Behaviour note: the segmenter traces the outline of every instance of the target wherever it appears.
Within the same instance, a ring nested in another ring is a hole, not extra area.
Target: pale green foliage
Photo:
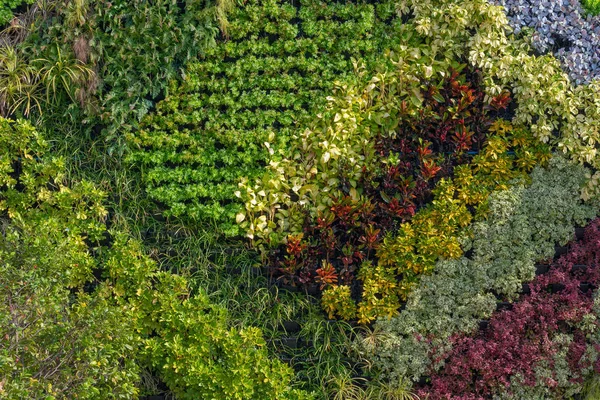
[[[529,187],[518,185],[511,189],[492,194],[489,201],[490,211],[487,220],[473,224],[473,243],[465,243],[464,249],[472,248],[474,257],[455,260],[442,260],[437,263],[434,274],[423,278],[420,285],[409,298],[406,308],[399,317],[378,321],[377,326],[382,330],[381,341],[375,345],[363,346],[366,355],[374,360],[378,368],[384,371],[392,379],[407,377],[418,379],[430,365],[429,352],[435,347],[442,353],[448,349],[450,336],[475,330],[479,320],[489,317],[496,307],[496,299],[491,290],[511,298],[515,297],[523,282],[531,280],[535,272],[534,261],[551,257],[554,253],[554,243],[565,244],[573,235],[573,225],[583,225],[597,214],[598,202],[586,204],[579,201],[579,190],[585,181],[586,167],[572,165],[558,156],[551,160],[548,169],[537,167],[531,175],[532,182]]]

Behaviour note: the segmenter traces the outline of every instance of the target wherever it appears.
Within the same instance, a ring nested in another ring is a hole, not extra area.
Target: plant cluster
[[[486,0],[457,1],[453,0],[406,0],[398,3],[398,9],[401,13],[412,17],[417,30],[434,49],[442,49],[445,56],[453,60],[467,54],[470,65],[481,70],[486,93],[493,97],[508,89],[512,92],[516,106],[513,124],[530,128],[538,139],[551,144],[577,162],[587,162],[597,170],[600,166],[596,145],[600,138],[597,128],[600,118],[600,81],[594,80],[587,85],[573,87],[567,75],[561,69],[559,63],[553,55],[536,56],[527,38],[517,38],[509,34],[512,30],[502,7],[492,5]],[[591,171],[591,176],[581,194],[586,198],[594,196],[600,181],[600,172]]]
[[[589,291],[597,287],[599,221],[588,227],[585,240],[531,285],[531,294],[492,318],[489,329],[471,337],[483,319],[519,296],[522,283],[534,279],[535,261],[550,259],[556,246],[572,238],[572,228],[598,216],[600,85],[597,75],[597,18],[583,19],[577,0],[536,4],[515,0],[461,0],[388,0],[382,1],[288,0],[72,0],[0,1],[0,20],[7,5],[16,16],[0,34],[0,116],[30,118],[31,122],[0,120],[0,298],[0,398],[132,398],[160,394],[185,399],[346,399],[487,398],[504,399],[567,398],[586,389],[591,400],[599,394],[600,306]],[[434,375],[429,384],[412,385],[423,374]],[[550,151],[564,152],[578,166],[557,155],[550,159]],[[238,233],[246,233],[252,248],[248,248]]]
[[[188,65],[183,82],[170,88],[168,97],[158,104],[156,111],[143,120],[140,129],[128,138],[135,150],[129,159],[142,167],[149,196],[162,205],[166,215],[194,221],[216,221],[227,235],[234,236],[239,232],[234,217],[242,208],[234,193],[241,177],[252,180],[261,174],[272,153],[286,147],[292,132],[312,118],[324,104],[326,95],[332,90],[334,81],[354,80],[352,59],[374,59],[383,51],[382,37],[386,37],[384,26],[393,31],[394,25],[380,24],[380,18],[390,18],[391,11],[381,7],[378,14],[372,5],[302,0],[298,7],[283,1],[263,1],[253,0],[230,14],[230,39],[208,50],[202,59]]]
[[[472,227],[473,239],[463,245],[470,254],[456,260],[439,260],[432,275],[423,277],[419,285],[409,297],[405,310],[397,317],[387,320],[380,319],[375,326],[379,339],[362,345],[365,355],[375,362],[376,368],[392,379],[407,377],[418,380],[421,375],[440,366],[435,353],[443,354],[451,349],[450,338],[459,333],[468,333],[475,330],[480,320],[490,316],[496,305],[495,293],[508,300],[514,299],[524,283],[533,279],[535,271],[534,261],[553,257],[555,243],[565,244],[573,235],[573,225],[584,225],[598,213],[598,202],[584,203],[578,199],[578,193],[586,178],[586,168],[570,164],[559,157],[554,157],[547,168],[536,167],[531,176],[531,186],[519,184],[507,190],[491,193],[488,202],[489,213],[486,220],[474,223]]]
[[[232,1],[220,0],[215,2],[193,1],[175,2],[170,0],[148,1],[103,0],[99,1],[81,0],[65,1],[49,0],[36,5],[31,12],[16,19],[2,35],[2,40],[5,44],[0,60],[4,61],[0,67],[0,72],[12,91],[0,95],[2,115],[7,116],[35,111],[53,124],[67,116],[96,133],[102,131],[112,153],[125,151],[124,133],[138,126],[139,121],[167,91],[169,81],[178,77],[181,67],[214,44],[219,33],[227,29],[227,14],[233,7]],[[52,85],[36,85],[36,77],[42,77],[44,82],[48,80],[47,74],[54,76]]]
[[[0,0],[0,27],[6,24],[12,20],[14,16],[13,11],[23,5],[28,5],[33,4],[36,0]]]
[[[586,18],[585,11],[597,14],[600,10],[600,3],[594,0],[574,1],[562,1],[547,3],[541,3],[529,0],[499,0],[492,3],[504,6],[511,27],[514,28],[516,34],[527,28],[533,29],[532,44],[537,51],[543,54],[551,51],[557,59],[561,61],[563,67],[573,81],[577,84],[588,83],[592,80],[600,77],[600,49],[597,45],[600,41],[600,19],[594,19]]]
[[[457,166],[452,177],[440,180],[434,190],[432,202],[415,215],[410,222],[401,225],[397,232],[387,235],[377,250],[378,269],[366,269],[363,275],[364,289],[373,288],[368,301],[363,295],[363,306],[360,318],[364,321],[369,321],[381,316],[392,316],[396,313],[388,306],[382,314],[378,309],[379,304],[385,304],[385,291],[380,289],[381,283],[402,277],[398,285],[398,293],[404,300],[418,284],[421,275],[431,273],[439,259],[459,258],[463,253],[462,244],[464,240],[472,235],[470,224],[485,217],[488,211],[488,198],[493,192],[509,188],[515,179],[528,179],[527,174],[537,165],[545,165],[550,157],[549,148],[535,140],[528,131],[514,128],[503,120],[497,120],[490,128],[486,144],[480,153],[474,157],[470,163]]]
[[[359,93],[346,89],[331,99],[327,113],[315,128],[305,131],[289,159],[272,160],[270,171],[253,187],[244,182],[239,195],[246,199],[246,212],[237,216],[255,246],[261,249],[266,263],[286,282],[300,285],[317,283],[323,291],[323,306],[330,316],[367,323],[381,316],[393,316],[422,273],[431,271],[438,257],[457,257],[461,255],[459,240],[473,217],[469,207],[483,206],[488,193],[525,173],[549,157],[548,149],[534,140],[526,130],[515,130],[505,121],[492,122],[509,104],[510,98],[506,92],[485,103],[473,73],[445,72],[432,70],[430,80],[410,79],[407,68],[418,63],[398,65],[390,75],[378,75]],[[474,157],[470,166],[456,166],[470,159],[469,152],[483,148],[482,152]],[[455,181],[443,179],[453,172],[458,176]],[[424,207],[433,199],[433,206]]]
[[[581,392],[585,379],[591,374],[600,372],[598,332],[598,298],[590,288],[597,288],[600,283],[600,271],[597,266],[600,261],[600,220],[596,219],[586,228],[583,241],[570,245],[569,252],[552,265],[549,273],[539,276],[529,285],[532,293],[522,296],[512,309],[494,313],[486,330],[472,337],[464,336],[453,338],[454,348],[445,358],[445,367],[431,376],[431,385],[421,390],[433,400],[438,399],[466,398],[481,399],[493,397],[506,398],[548,398],[565,399]]]
[[[29,123],[2,119],[0,123],[0,208],[2,223],[0,238],[0,257],[2,261],[1,294],[5,301],[0,308],[0,329],[4,334],[0,339],[0,395],[7,398],[70,398],[105,399],[108,392],[116,398],[133,398],[140,394],[140,369],[154,369],[171,390],[182,398],[212,397],[237,399],[254,398],[306,398],[305,393],[290,388],[292,370],[278,361],[270,360],[259,330],[255,328],[231,328],[226,309],[211,303],[204,292],[191,293],[187,279],[182,276],[160,271],[152,260],[144,254],[140,245],[121,232],[107,231],[104,221],[107,212],[102,203],[106,196],[90,182],[70,184],[66,181],[63,161],[47,155],[48,145]]]

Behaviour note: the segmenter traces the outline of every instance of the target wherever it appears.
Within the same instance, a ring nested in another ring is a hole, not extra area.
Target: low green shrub
[[[0,380],[0,398],[67,398],[104,399],[109,392],[112,398],[133,398],[138,392],[139,369],[135,361],[138,336],[130,322],[135,313],[131,310],[116,308],[112,299],[84,290],[94,279],[93,271],[99,266],[91,251],[103,236],[106,211],[102,204],[106,196],[88,181],[69,185],[64,180],[64,166],[62,160],[49,157],[47,143],[28,122],[0,119],[0,219],[2,226],[0,233],[0,295],[4,300],[0,306]]]
[[[105,274],[111,284],[112,294],[118,307],[137,311],[130,323],[140,335],[137,345],[140,353],[139,364],[152,368],[178,399],[216,398],[231,399],[266,398],[273,399],[310,399],[306,393],[290,388],[293,370],[279,361],[270,358],[261,331],[256,328],[232,328],[227,310],[210,302],[208,296],[201,290],[192,296],[187,280],[181,276],[157,270],[155,263],[142,253],[140,242],[131,241],[123,234],[115,236],[115,242],[106,257]]]
[[[140,368],[153,369],[179,398],[246,398],[301,399],[310,398],[307,394],[291,388],[292,369],[277,360],[270,359],[259,329],[253,328],[232,328],[226,308],[212,304],[202,289],[192,295],[186,278],[167,272],[160,272],[154,261],[144,254],[141,244],[122,232],[106,231],[105,220],[107,212],[103,205],[106,195],[89,182],[72,183],[67,181],[62,160],[50,156],[48,144],[28,122],[0,119],[0,294],[5,300],[0,308],[0,398],[81,398],[85,399],[136,398],[140,393]]]

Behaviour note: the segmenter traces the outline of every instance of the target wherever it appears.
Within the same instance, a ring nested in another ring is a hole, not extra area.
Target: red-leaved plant
[[[537,277],[530,285],[531,294],[522,295],[519,301],[515,302],[512,309],[496,312],[489,322],[489,327],[473,337],[463,336],[455,337],[453,350],[445,358],[445,368],[432,374],[430,384],[420,388],[420,394],[431,400],[464,400],[489,399],[502,392],[513,393],[513,377],[518,377],[519,385],[532,387],[543,386],[552,390],[559,399],[567,388],[560,385],[558,376],[568,376],[569,386],[583,383],[584,377],[581,370],[598,367],[596,361],[584,356],[588,347],[599,347],[584,330],[582,322],[585,316],[594,312],[593,288],[597,288],[600,282],[600,271],[597,267],[600,260],[600,219],[596,219],[586,227],[583,241],[571,244],[569,252],[552,265],[548,273]],[[557,339],[559,334],[569,335],[572,339],[569,344]],[[564,362],[557,362],[557,357],[562,357]],[[539,373],[543,367],[547,373]]]

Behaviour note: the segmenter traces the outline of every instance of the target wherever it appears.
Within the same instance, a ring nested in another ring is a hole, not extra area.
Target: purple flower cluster
[[[586,14],[581,5],[579,0],[489,0],[493,3],[504,7],[510,24],[518,35],[525,26],[534,29],[533,44],[536,51],[543,54],[552,51],[560,61],[573,82],[578,85],[588,83],[595,78],[600,78],[600,16],[593,17]]]

